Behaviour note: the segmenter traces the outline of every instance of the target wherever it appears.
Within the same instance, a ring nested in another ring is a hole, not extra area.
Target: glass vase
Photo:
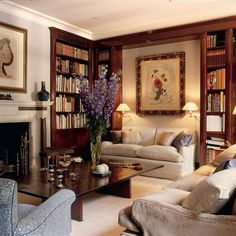
[[[98,165],[100,161],[101,145],[102,139],[102,135],[95,135],[97,136],[91,135],[90,149],[91,151],[92,168],[95,172],[96,169],[97,164]]]

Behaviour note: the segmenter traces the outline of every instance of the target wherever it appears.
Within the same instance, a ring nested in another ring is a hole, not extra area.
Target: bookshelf
[[[233,90],[235,82],[234,73],[234,46],[235,48],[234,39],[234,32],[233,28],[228,30],[214,31],[205,33],[200,37],[201,45],[201,116],[200,131],[201,159],[200,161],[202,165],[210,162],[216,155],[219,149],[227,143],[225,142],[233,143],[235,140],[233,133],[234,126],[236,125],[233,121],[232,110],[235,104],[235,100]]]
[[[80,81],[78,77],[81,73],[91,81],[92,77],[92,41],[65,31],[52,27],[50,28],[51,38],[51,99],[54,103],[51,109],[51,146],[56,147],[73,147],[75,150],[75,155],[80,155],[85,148],[89,139],[88,133],[84,127],[86,122],[85,114],[83,110],[79,96]]]

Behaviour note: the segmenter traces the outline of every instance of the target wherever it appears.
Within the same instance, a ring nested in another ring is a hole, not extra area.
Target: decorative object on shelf
[[[186,110],[190,112],[190,118],[200,119],[195,115],[193,115],[193,111],[198,111],[199,109],[197,105],[196,104],[192,102],[189,102],[185,104],[183,108],[183,110]]]
[[[41,81],[41,89],[38,93],[38,99],[41,101],[48,101],[49,97],[49,93],[50,92],[46,91],[45,85],[45,81]]]
[[[99,78],[94,81],[94,86],[91,94],[89,87],[88,80],[81,75],[80,78],[80,93],[79,93],[81,100],[86,116],[87,121],[86,122],[86,126],[90,134],[92,167],[94,171],[97,167],[95,166],[99,163],[99,159],[101,147],[102,136],[106,131],[106,130],[109,125],[109,120],[112,114],[115,102],[117,92],[120,86],[119,83],[119,78],[117,74],[112,74],[112,76],[108,79],[105,78],[105,73],[99,76]]]
[[[11,96],[11,94],[0,94],[0,100],[13,100]]]
[[[142,56],[136,58],[136,78],[137,76],[136,89],[137,92],[136,97],[136,113],[142,115],[180,115],[184,113],[181,108],[182,108],[185,102],[185,52],[176,52],[172,53],[168,53],[150,56]]]
[[[121,116],[124,117],[129,117],[131,116],[125,115],[123,114],[126,112],[131,111],[131,110],[127,104],[123,103],[119,104],[119,105],[116,110],[117,111],[122,113]]]
[[[0,90],[13,91],[21,92],[26,93],[27,59],[27,30],[19,27],[7,24],[0,22],[0,45],[1,43],[0,52],[0,79],[1,81]]]

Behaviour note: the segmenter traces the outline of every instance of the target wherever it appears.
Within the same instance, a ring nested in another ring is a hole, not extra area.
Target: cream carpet
[[[83,210],[84,216],[84,220],[80,222],[72,220],[72,236],[119,236],[124,229],[118,225],[118,214],[119,210],[127,206],[132,204],[135,199],[139,198],[151,193],[159,191],[162,187],[172,182],[168,180],[152,178],[141,176],[137,176],[132,179],[132,198],[128,199],[104,194],[96,193],[92,193],[84,197],[84,206]],[[34,204],[36,205],[40,203],[39,199],[28,196],[23,194],[19,194],[19,201],[22,202]]]

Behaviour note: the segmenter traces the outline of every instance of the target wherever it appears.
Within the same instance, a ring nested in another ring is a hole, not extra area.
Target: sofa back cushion
[[[140,132],[135,130],[122,130],[121,134],[122,138],[122,143],[125,144],[140,144],[142,140],[142,138]]]
[[[199,213],[202,212],[212,213],[216,213],[226,204],[233,192],[236,186],[236,168],[224,170],[211,175],[199,183],[188,196],[183,202],[183,206],[191,210],[193,210]]]
[[[154,139],[156,131],[156,128],[144,127],[135,127],[129,126],[131,127],[125,127],[121,130],[131,130],[135,131],[134,130],[139,132],[141,136],[141,140],[138,144],[145,146],[152,145],[154,144]]]

